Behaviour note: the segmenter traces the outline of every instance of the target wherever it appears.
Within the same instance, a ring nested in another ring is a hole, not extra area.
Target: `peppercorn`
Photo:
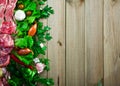
[[[31,11],[27,11],[26,14],[27,16],[31,16],[32,12]]]
[[[20,9],[24,9],[24,5],[23,4],[19,4],[18,7]]]

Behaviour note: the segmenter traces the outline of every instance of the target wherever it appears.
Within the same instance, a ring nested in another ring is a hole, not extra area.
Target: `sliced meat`
[[[4,34],[0,34],[0,47],[6,48],[13,47],[14,46],[14,42],[11,36],[12,35]]]
[[[13,20],[14,8],[15,8],[17,0],[3,0],[3,2],[8,1],[8,4],[4,3],[3,4],[5,4],[5,6],[4,9],[0,11],[0,13],[2,13],[2,14],[0,14],[0,17],[2,17],[2,19],[3,21],[2,22],[1,26],[0,26],[0,33],[3,33],[3,34],[12,34],[12,33],[15,33],[16,30],[16,24],[14,23],[14,20]],[[1,3],[2,3],[2,0],[0,0]],[[4,18],[5,20],[3,20]],[[2,4],[1,4],[2,5]],[[4,11],[5,11],[5,12]]]
[[[2,22],[4,21],[4,17],[5,9],[7,5],[7,0],[0,0],[0,27],[2,27]]]
[[[0,57],[0,67],[3,67],[8,65],[10,61],[10,55],[5,55],[7,56]]]
[[[2,81],[0,79],[0,86],[4,86]]]
[[[8,4],[6,8],[5,17],[6,21],[13,21],[12,17],[13,19],[14,10],[15,6],[16,8],[16,4],[17,0],[8,0]]]
[[[2,77],[1,80],[3,84],[2,86],[10,86],[7,79],[9,77],[10,77],[10,74],[6,74],[5,77]],[[7,77],[7,78],[6,78],[6,77]]]
[[[6,56],[7,55],[11,52],[13,48],[12,47],[10,48],[0,48],[0,57]]]
[[[4,34],[0,34],[0,58],[10,53],[12,50],[14,46],[14,42],[11,36],[12,35]]]
[[[7,0],[0,0],[0,20],[3,20],[4,19],[4,15],[5,9],[7,5]]]
[[[16,25],[15,26],[14,22],[10,22],[4,21],[3,23],[2,21],[2,26],[0,28],[0,33],[3,34],[10,34],[15,33]]]

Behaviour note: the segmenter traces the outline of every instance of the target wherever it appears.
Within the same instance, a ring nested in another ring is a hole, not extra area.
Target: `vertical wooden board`
[[[52,27],[52,28],[51,32],[50,32],[53,37],[53,39],[49,42],[48,43],[48,56],[50,60],[50,65],[51,69],[49,73],[48,74],[50,78],[51,76],[54,80],[55,82],[55,85],[53,86],[65,86],[65,0],[48,0],[48,4],[53,7],[54,11],[55,9],[55,14],[51,16],[48,20],[48,25]]]
[[[85,73],[84,75],[85,69],[85,33],[84,29],[85,31],[84,25],[85,27],[84,21],[85,23],[84,18],[84,0],[66,0],[66,86],[85,86],[84,83],[85,83],[84,79],[85,75],[84,77]]]
[[[104,65],[103,67],[104,62],[103,62],[104,60],[103,55],[104,57],[103,53],[104,51],[103,44],[104,44],[103,39],[103,0],[85,0],[85,60],[86,58],[85,62],[86,66],[85,65],[86,72],[85,76],[86,82],[86,86],[95,86],[98,82],[99,80],[103,79],[103,73]]]
[[[120,78],[120,0],[104,0],[104,86],[120,86],[120,80],[119,82]]]

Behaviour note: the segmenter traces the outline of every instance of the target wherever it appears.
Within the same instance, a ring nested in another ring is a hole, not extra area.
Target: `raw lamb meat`
[[[16,23],[15,25],[13,17],[14,11],[14,9],[16,5],[17,0],[0,0],[0,25],[1,23],[0,28],[0,67],[3,67],[8,65],[10,60],[10,55],[9,55],[12,50],[14,46],[14,42],[10,34],[15,33],[16,29]],[[7,86],[6,84],[5,86]]]
[[[5,17],[6,22],[7,21],[11,21],[12,22],[13,21],[13,17],[14,9],[16,5],[17,0],[8,0],[8,4],[6,8]]]
[[[0,57],[7,55],[11,52],[13,48],[12,47],[10,48],[0,47]]]
[[[10,60],[10,55],[5,55],[7,56],[0,57],[0,67],[3,67],[8,65]]]
[[[0,34],[0,58],[10,53],[12,50],[14,46],[14,42],[11,36],[12,35],[4,34]]]
[[[0,29],[0,33],[3,34],[10,34],[15,33],[15,29],[16,27],[13,22],[8,22],[4,21],[6,22],[2,22],[2,25]]]
[[[7,5],[7,0],[0,0],[0,21],[3,21],[4,19],[4,15],[5,9]]]
[[[0,2],[0,6],[2,5],[4,6],[2,8],[0,7],[2,9],[0,11],[1,15],[0,13],[0,18],[2,22],[1,26],[0,27],[0,33],[5,34],[10,34],[15,33],[16,28],[16,24],[15,24],[13,19],[14,9],[16,5],[17,0],[8,0],[4,0],[4,4],[2,0],[0,0],[1,4]],[[8,4],[6,4],[7,2],[8,1]]]
[[[9,48],[9,47],[13,47],[14,46],[14,42],[11,36],[12,35],[4,34],[0,34],[0,47]]]

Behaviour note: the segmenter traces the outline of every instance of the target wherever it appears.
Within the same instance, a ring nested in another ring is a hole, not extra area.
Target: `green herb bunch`
[[[41,63],[45,64],[45,66],[44,70],[49,71],[49,61],[48,59],[44,57],[47,47],[46,45],[45,45],[47,41],[51,40],[52,38],[49,32],[50,29],[52,29],[48,26],[44,26],[40,19],[47,18],[52,14],[54,13],[53,9],[47,5],[45,7],[45,2],[48,0],[18,0],[15,10],[15,12],[20,9],[21,10],[22,10],[27,14],[25,19],[21,21],[15,21],[16,23],[17,28],[16,29],[16,34],[13,34],[14,40],[15,38],[15,49],[13,49],[12,54],[18,58],[21,61],[25,64],[27,65],[31,65],[33,67],[32,69],[28,68],[23,65],[20,64],[16,62],[15,62],[12,58],[10,63],[7,67],[7,69],[10,73],[10,77],[8,80],[8,84],[9,82],[10,86],[37,86],[38,84],[42,84],[45,86],[53,86],[54,84],[53,79],[49,78],[45,78],[40,75],[37,71],[34,65],[35,65],[34,61],[33,60],[40,55],[40,57],[39,59]],[[30,29],[36,22],[37,24],[37,30],[35,35],[34,36],[30,36],[29,37],[28,32]],[[30,54],[23,55],[19,55],[17,49],[23,49],[25,48],[29,48],[32,52],[28,53]],[[40,46],[41,43],[44,46]],[[21,4],[21,8],[20,6]]]

